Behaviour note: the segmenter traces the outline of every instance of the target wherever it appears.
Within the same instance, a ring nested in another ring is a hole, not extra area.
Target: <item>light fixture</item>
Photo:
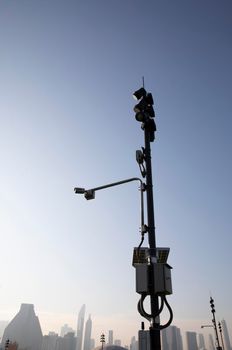
[[[143,87],[133,93],[133,97],[137,100],[139,100],[147,95],[147,92],[146,91]]]
[[[136,113],[135,118],[137,121],[141,122],[145,122],[147,119],[147,117],[145,113],[140,111]]]
[[[85,189],[84,188],[80,188],[76,187],[75,186],[74,191],[76,194],[84,194],[85,193]]]

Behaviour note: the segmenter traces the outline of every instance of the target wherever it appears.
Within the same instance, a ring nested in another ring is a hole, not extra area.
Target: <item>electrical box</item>
[[[145,294],[149,295],[153,294],[162,296],[172,294],[171,269],[173,268],[167,264],[167,259],[169,251],[169,248],[157,248],[157,262],[151,262],[150,251],[146,246],[142,248],[134,248],[133,257],[133,261],[132,263],[136,270],[136,292],[140,294]]]
[[[154,293],[158,295],[165,295],[172,294],[172,288],[171,275],[171,271],[172,267],[170,265],[166,264],[159,263],[155,263],[154,265],[153,263],[154,281]]]
[[[139,264],[137,265],[136,266],[136,292],[139,293],[148,293],[149,291],[148,287],[149,285],[148,264]]]

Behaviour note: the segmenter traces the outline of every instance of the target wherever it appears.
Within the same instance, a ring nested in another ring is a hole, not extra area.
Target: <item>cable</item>
[[[141,237],[141,241],[138,247],[138,251],[140,249],[144,241],[144,235],[142,232]]]
[[[159,325],[158,329],[161,330],[168,327],[171,323],[173,319],[173,312],[167,300],[165,295],[163,296],[164,302],[166,305],[169,311],[170,315],[169,321],[165,324],[163,325]]]
[[[143,305],[143,301],[144,301],[147,295],[148,294],[143,293],[141,296],[141,297],[138,302],[137,308],[139,313],[150,322],[151,322],[152,316],[153,315],[148,314],[144,309]]]
[[[164,305],[164,296],[161,296],[161,305],[158,311],[158,315],[156,316],[160,315],[161,311],[162,312]]]
[[[163,325],[159,325],[156,329],[161,330],[168,327],[172,322],[173,318],[173,312],[167,300],[165,294],[164,296],[160,296],[161,298],[161,304],[157,315],[152,315],[147,313],[144,309],[143,303],[148,294],[143,293],[141,296],[141,298],[139,299],[137,307],[138,311],[142,317],[146,318],[150,323],[152,319],[155,319],[155,317],[159,316],[163,309],[165,303],[169,311],[170,315],[169,319],[167,323]]]

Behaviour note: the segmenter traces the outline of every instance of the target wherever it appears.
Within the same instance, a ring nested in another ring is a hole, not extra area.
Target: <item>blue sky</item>
[[[135,150],[143,146],[143,133],[134,118],[132,92],[141,86],[143,75],[146,89],[152,92],[155,102],[157,131],[156,140],[152,145],[157,246],[169,246],[171,250],[169,262],[173,267],[173,295],[168,299],[174,310],[174,324],[184,329],[200,330],[201,323],[210,321],[209,297],[211,293],[215,299],[218,319],[225,318],[232,327],[230,290],[231,238],[231,188],[232,168],[231,163],[232,57],[231,34],[232,1],[200,0],[189,1],[139,0],[116,1],[2,0],[0,4],[0,120],[0,147],[1,171],[0,175],[1,241],[2,250],[0,319],[9,319],[16,313],[21,302],[34,303],[44,331],[57,330],[66,322],[75,327],[77,311],[84,302],[92,315],[96,338],[103,331],[114,328],[116,336],[127,340],[137,332],[141,320],[136,311],[138,297],[135,292],[134,271],[131,265],[133,247],[139,244],[139,195],[137,184],[131,184],[97,193],[95,201],[88,202],[74,194],[73,186],[91,187],[119,180],[140,174],[135,159]]]

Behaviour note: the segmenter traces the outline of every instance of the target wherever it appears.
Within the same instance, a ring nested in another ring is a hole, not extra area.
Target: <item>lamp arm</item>
[[[141,204],[141,209],[140,207],[141,213],[141,231],[142,237],[144,233],[147,232],[146,226],[144,224],[144,197],[145,185],[141,179],[137,177],[132,177],[134,178],[130,178],[112,183],[111,183],[93,188],[84,191],[87,192],[89,192],[88,191],[93,193],[100,190],[124,184],[135,181],[139,181],[140,183],[141,201],[140,206]]]

